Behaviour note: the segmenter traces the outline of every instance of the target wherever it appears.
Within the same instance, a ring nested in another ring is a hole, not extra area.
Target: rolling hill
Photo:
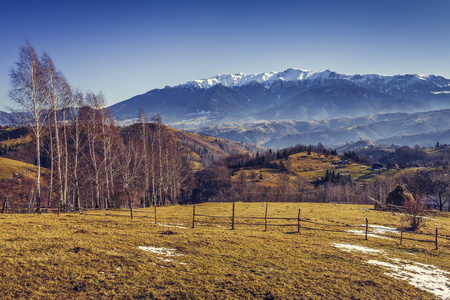
[[[320,142],[327,146],[335,146],[362,139],[382,143],[415,146],[413,145],[427,146],[435,144],[438,139],[443,143],[450,143],[445,133],[450,127],[450,109],[415,113],[398,113],[378,114],[361,117],[348,117],[311,121],[279,121],[275,122],[261,121],[253,124],[212,126],[195,129],[195,132],[263,146],[277,149],[298,144],[316,144]]]

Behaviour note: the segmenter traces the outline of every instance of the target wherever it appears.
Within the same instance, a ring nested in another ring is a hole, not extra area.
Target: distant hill
[[[406,135],[399,136],[381,139],[376,141],[376,143],[380,144],[384,144],[391,145],[389,144],[400,145],[407,145],[411,147],[415,146],[416,144],[427,147],[435,145],[438,141],[443,144],[450,144],[450,130],[446,130],[444,131],[434,132],[418,134]]]
[[[214,162],[231,155],[240,154],[254,154],[265,151],[265,147],[243,143],[215,137],[204,134],[198,134],[177,129],[162,124],[164,134],[173,136],[177,143],[179,149],[188,157],[191,164],[191,168],[195,170],[210,166]],[[142,123],[141,123],[121,128],[122,135],[125,135],[133,131],[135,134],[141,130],[140,127]],[[156,123],[148,122],[147,124],[149,131],[156,131]]]
[[[271,148],[281,148],[299,144],[316,144],[320,142],[327,146],[336,146],[361,140],[370,140],[379,143],[406,145],[415,146],[413,145],[427,146],[435,144],[437,139],[442,143],[450,143],[450,139],[445,134],[450,127],[450,109],[409,114],[401,113],[378,114],[361,117],[347,117],[314,121],[296,121],[261,122],[240,126],[213,126],[196,129],[195,132],[263,146]]]
[[[426,109],[424,104],[416,100],[407,100],[399,97],[382,94],[382,93],[355,86],[346,86],[342,87],[337,87],[317,88],[308,90],[278,105],[269,108],[264,111],[257,114],[258,119],[271,120],[283,119],[296,120],[320,120],[339,117],[348,117],[365,115],[369,112],[387,113],[390,112],[411,112]]]
[[[16,124],[16,121],[15,114],[11,113],[3,112],[5,111],[0,111],[0,126],[11,125]]]

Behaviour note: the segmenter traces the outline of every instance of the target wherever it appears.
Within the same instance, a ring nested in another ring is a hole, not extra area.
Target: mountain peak
[[[239,87],[243,85],[248,84],[252,82],[256,82],[263,85],[267,87],[271,85],[275,81],[294,81],[303,80],[308,78],[315,74],[319,74],[316,72],[307,70],[292,68],[290,68],[284,71],[254,74],[249,74],[249,75],[242,73],[237,73],[233,75],[222,75],[220,74],[211,78],[206,79],[194,80],[179,86],[187,86],[207,89],[219,84],[231,87]]]

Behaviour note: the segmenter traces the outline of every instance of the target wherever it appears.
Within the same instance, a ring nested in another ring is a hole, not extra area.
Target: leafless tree
[[[54,129],[49,130],[50,134],[51,172],[51,176],[53,177],[53,165],[55,160],[57,174],[56,174],[58,190],[59,204],[58,204],[61,208],[65,208],[66,204],[66,189],[63,178],[65,177],[64,172],[64,165],[62,164],[65,138],[63,135],[61,140],[60,123],[59,113],[65,114],[66,106],[71,95],[71,89],[61,72],[57,71],[55,66],[50,56],[45,51],[41,59],[42,61],[44,80],[44,94],[46,103],[48,107],[48,111],[51,116],[51,122],[49,122],[49,127]],[[65,120],[62,120],[65,134]],[[49,189],[53,190],[52,180]],[[52,148],[54,144],[55,149]]]
[[[279,194],[280,200],[280,201],[284,202],[288,201],[289,194],[291,191],[291,180],[289,175],[283,173],[278,176],[277,189]]]
[[[160,205],[163,205],[165,201],[162,190],[163,190],[163,170],[162,166],[163,158],[162,160],[163,154],[163,143],[162,120],[161,116],[158,114],[153,117],[153,121],[155,122],[156,126],[156,133],[157,155],[158,177],[157,184],[158,192],[157,201],[158,199]]]
[[[138,171],[142,161],[142,156],[139,150],[138,151],[139,147],[136,138],[127,135],[124,139],[124,143],[118,147],[119,151],[120,159],[118,160],[122,179],[123,186],[127,199],[128,205],[130,209],[131,215],[131,219],[133,219],[133,212],[134,198],[132,195],[132,190],[136,192],[136,180],[138,173]]]
[[[41,151],[41,141],[44,125],[45,116],[47,112],[45,97],[45,78],[42,64],[35,49],[29,40],[20,49],[19,58],[14,67],[9,70],[9,74],[11,81],[11,87],[9,94],[11,100],[20,106],[20,115],[22,119],[31,129],[36,142],[36,163],[37,167],[36,186],[36,212],[40,213],[41,209],[41,163],[40,159]]]
[[[101,124],[102,133],[103,155],[103,164],[105,184],[106,198],[105,205],[105,209],[108,205],[108,203],[111,203],[111,186],[109,174],[110,169],[112,166],[112,162],[111,155],[112,145],[111,128],[114,127],[114,120],[112,115],[109,110],[103,109],[100,115],[102,117]]]
[[[84,98],[82,92],[76,91],[73,95],[72,100],[70,105],[67,105],[70,107],[69,111],[71,115],[71,120],[72,124],[70,132],[70,136],[72,144],[72,165],[72,172],[73,184],[72,182],[74,196],[73,203],[76,210],[81,209],[80,192],[80,185],[78,171],[79,173],[79,158],[83,149],[83,145],[81,135],[80,117],[81,109],[84,105]]]
[[[143,171],[144,175],[143,194],[143,207],[148,206],[150,201],[149,196],[149,156],[148,151],[147,120],[147,116],[143,108],[140,108],[139,113],[139,121],[141,124],[141,133],[140,135],[142,143],[143,151]]]
[[[449,187],[450,179],[448,175],[442,171],[435,171],[431,173],[432,187],[433,192],[437,195],[438,199],[438,204],[440,212],[441,211],[443,211],[444,205],[449,201],[450,193]],[[449,206],[449,211],[450,209],[450,204]]]
[[[90,107],[86,121],[84,124],[84,128],[87,141],[88,153],[83,153],[91,168],[90,173],[92,174],[91,181],[93,184],[95,207],[99,208],[101,204],[100,181],[101,169],[101,165],[103,161],[100,151],[102,151],[101,145],[102,133],[102,128],[104,125],[103,110],[105,102],[103,95],[101,94],[96,95],[92,93],[88,93],[86,96],[86,100]]]

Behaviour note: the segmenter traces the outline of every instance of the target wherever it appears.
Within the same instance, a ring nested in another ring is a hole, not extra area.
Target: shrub
[[[426,212],[426,207],[421,201],[417,201],[413,199],[414,200],[406,200],[404,206],[406,215],[407,229],[414,231],[419,231],[426,226],[426,223],[427,219],[425,218]]]

